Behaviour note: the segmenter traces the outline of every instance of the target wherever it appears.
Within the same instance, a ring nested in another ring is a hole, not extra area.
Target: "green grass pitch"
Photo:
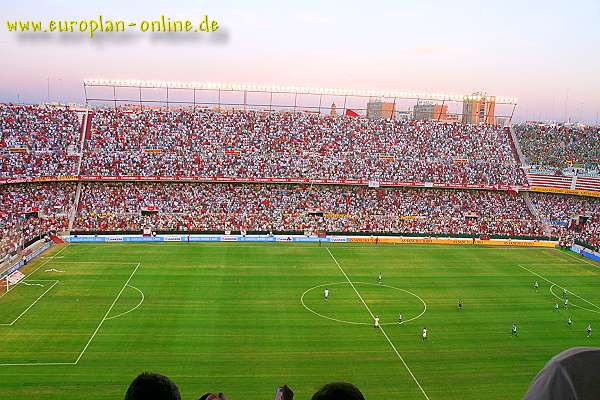
[[[594,263],[560,250],[551,249],[421,245],[362,245],[336,244],[320,247],[314,244],[85,244],[56,247],[23,269],[29,277],[0,298],[0,398],[23,399],[119,399],[135,375],[146,370],[166,374],[177,382],[185,400],[197,399],[205,391],[224,391],[233,400],[266,400],[272,398],[277,386],[288,383],[299,399],[307,399],[322,384],[339,379],[355,383],[369,399],[521,399],[534,375],[555,354],[572,346],[600,346],[600,332],[589,339],[584,331],[588,323],[600,331],[600,271]],[[562,287],[569,289],[569,309],[553,310],[562,293]],[[371,313],[380,317],[383,329],[374,329]],[[510,331],[513,321],[519,325],[519,335],[512,338]],[[420,336],[423,326],[430,332],[425,343]],[[330,288],[329,300],[324,302],[323,289]],[[457,300],[464,300],[464,310],[457,311]],[[398,313],[402,313],[406,323],[397,324]],[[379,272],[383,273],[383,284],[376,283]],[[535,280],[541,285],[537,292],[532,286]],[[566,325],[570,314],[573,326]]]

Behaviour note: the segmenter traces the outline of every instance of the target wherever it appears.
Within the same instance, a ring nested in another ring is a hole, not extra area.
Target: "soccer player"
[[[537,280],[534,282],[534,287],[536,291],[538,290],[539,286],[539,284]]]
[[[515,336],[517,335],[517,327],[516,323],[513,323],[512,326],[512,335]]]
[[[377,316],[375,316],[374,323],[374,328],[378,328],[380,327],[379,322],[379,317]]]
[[[326,302],[328,299],[329,293],[329,289],[327,288],[325,288],[324,293],[324,298]]]
[[[555,310],[558,311],[559,310],[559,306],[557,302],[555,305]]]
[[[571,326],[572,324],[572,320],[570,315],[567,322],[568,324],[568,326]]]
[[[382,273],[380,272],[378,276],[378,283],[381,284],[382,282]]]
[[[591,337],[592,333],[592,330],[591,323],[589,323],[586,329],[587,333],[587,336],[588,338]]]
[[[565,298],[564,303],[564,307],[567,308],[568,308],[568,298]]]
[[[424,342],[427,338],[427,329],[424,327],[422,331],[422,339]]]
[[[400,312],[398,319],[398,323],[401,324],[403,320],[403,317],[401,313]]]
[[[458,303],[458,310],[461,311],[462,311],[462,308],[463,304],[462,300],[459,300]]]
[[[563,288],[563,298],[567,298],[567,289],[565,288]]]

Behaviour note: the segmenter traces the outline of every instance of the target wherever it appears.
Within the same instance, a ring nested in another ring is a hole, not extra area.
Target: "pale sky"
[[[148,0],[92,0],[80,1],[21,0],[2,2],[0,16],[0,102],[45,102],[48,98],[47,83],[50,78],[50,101],[83,102],[82,79],[88,77],[132,79],[229,82],[363,89],[376,89],[461,94],[483,91],[500,96],[512,96],[520,99],[516,114],[517,119],[571,119],[597,122],[600,105],[600,1],[519,1],[505,0],[497,2],[428,0],[364,1],[306,1]],[[217,20],[221,27],[217,34],[99,34],[90,41],[85,34],[16,34],[7,32],[6,20],[91,19],[100,14],[105,18],[137,21],[156,19],[161,15],[198,21],[205,14]]]

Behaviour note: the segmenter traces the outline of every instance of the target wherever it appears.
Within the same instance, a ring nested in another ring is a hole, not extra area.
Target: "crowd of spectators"
[[[69,146],[77,147],[81,124],[76,113],[67,109],[49,106],[9,105],[0,105],[0,178],[34,177],[75,175],[77,171],[77,157],[69,157]]]
[[[29,184],[7,185],[0,186],[0,262],[19,251],[27,241],[53,231],[61,231],[66,229],[68,224],[68,214],[73,207],[75,191],[75,184],[59,184],[53,183],[51,184]]]
[[[523,152],[529,163],[538,167],[556,171],[577,166],[587,171],[598,173],[600,162],[600,128],[592,126],[581,127],[577,126],[529,124],[521,124],[514,127]]]
[[[308,113],[218,112],[203,110],[147,110],[143,111],[97,110],[93,117],[91,138],[86,141],[82,171],[83,175],[126,176],[219,176],[249,178],[275,178],[357,179],[489,185],[520,185],[525,183],[524,173],[517,165],[505,129],[488,125],[451,124],[432,121],[410,121],[370,120],[363,118],[322,116]]]
[[[410,120],[370,120],[358,117],[335,117],[304,113],[271,113],[251,111],[220,112],[188,109],[168,110],[94,109],[91,129],[82,154],[82,175],[199,177],[347,179],[497,186],[524,185],[526,176],[516,161],[506,129],[500,127]],[[499,192],[420,189],[372,189],[361,187],[287,185],[121,184],[87,183],[84,188],[75,223],[76,229],[137,231],[147,225],[159,230],[208,231],[237,230],[262,231],[395,232],[399,233],[537,235],[542,232],[521,197]],[[11,178],[76,175],[81,124],[77,113],[66,108],[47,106],[0,105],[0,178]],[[1,205],[0,257],[19,248],[29,238],[41,232],[65,227],[65,208],[73,195],[74,185],[47,185],[0,187]],[[594,171],[600,159],[599,128],[569,126],[524,124],[515,128],[528,162],[549,169],[563,169],[568,165]],[[598,201],[572,196],[533,194],[532,199],[554,235],[574,234],[580,240],[597,244],[600,222]],[[23,218],[25,208],[39,208],[41,217]],[[158,207],[158,212],[142,215],[142,205]],[[572,220],[575,215],[583,215],[582,223],[573,227]]]
[[[541,235],[541,230],[521,197],[504,192],[400,188],[376,188],[344,186],[237,184],[131,183],[88,183],[84,185],[74,226],[76,231],[139,231],[146,227],[163,231],[244,231],[305,232],[309,231],[434,234],[504,235],[508,236]],[[142,215],[144,210],[156,210],[148,215]]]
[[[600,245],[600,198],[596,197],[588,197],[557,194],[535,193],[531,193],[530,196],[534,205],[538,211],[542,220],[547,223],[552,231],[552,236],[559,237],[567,237],[570,239],[577,240],[596,248]]]

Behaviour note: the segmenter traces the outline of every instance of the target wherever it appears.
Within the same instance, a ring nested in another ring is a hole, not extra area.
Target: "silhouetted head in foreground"
[[[125,396],[125,400],[181,400],[180,392],[176,384],[167,377],[159,374],[144,372],[135,378],[129,387]]]
[[[600,381],[597,373],[600,368],[600,348],[586,347],[575,347],[562,352],[550,360],[535,378],[523,400],[565,400],[600,399]]]
[[[207,393],[205,394],[198,399],[200,400],[227,400],[223,393],[214,394],[212,393]]]
[[[352,384],[344,382],[334,382],[325,385],[312,396],[312,400],[366,400],[362,394],[358,388]]]

